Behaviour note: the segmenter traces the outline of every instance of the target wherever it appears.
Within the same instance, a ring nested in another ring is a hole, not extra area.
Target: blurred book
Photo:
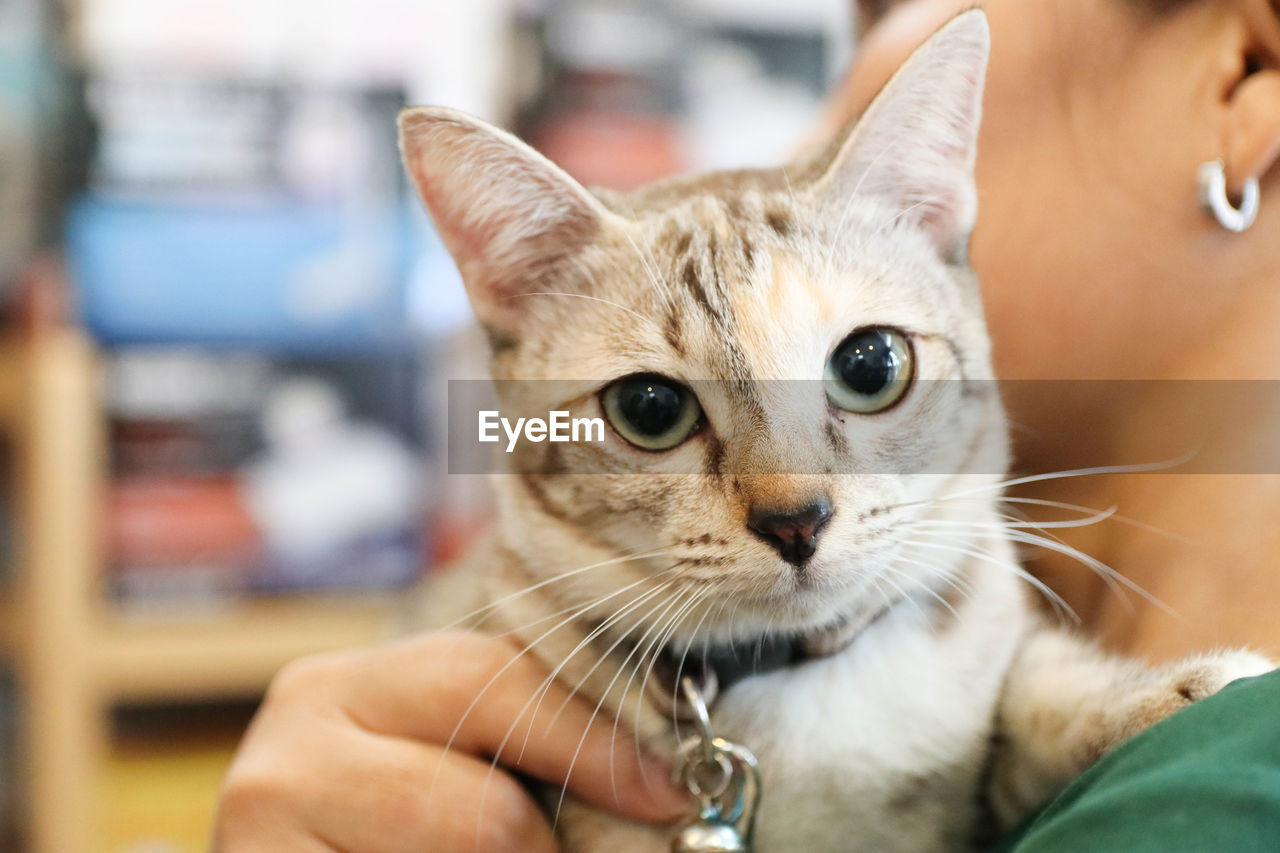
[[[255,354],[210,352],[192,348],[131,348],[108,353],[104,383],[113,473],[105,501],[108,586],[118,600],[136,605],[205,604],[245,594],[343,589],[387,589],[408,584],[418,577],[425,559],[422,462],[414,437],[412,387],[410,366],[375,359],[279,362]]]
[[[395,151],[397,113],[406,101],[403,89],[310,87],[299,83],[177,73],[129,71],[96,74],[88,82],[88,105],[98,127],[98,141],[91,172],[91,189],[98,193],[163,200],[248,200],[285,197],[315,204],[359,204],[368,207],[395,203],[400,187],[398,163],[382,154]]]
[[[267,352],[354,353],[407,351],[410,345],[405,290],[411,258],[411,219],[401,207],[348,216],[340,210],[287,203],[260,205],[158,203],[87,197],[77,204],[68,223],[68,250],[85,324],[106,345],[190,343],[256,349]]]
[[[134,476],[118,478],[108,487],[107,522],[108,573],[114,593],[125,600],[191,600],[235,594],[250,588],[254,564],[262,561],[260,536],[241,498],[238,480],[232,476]]]

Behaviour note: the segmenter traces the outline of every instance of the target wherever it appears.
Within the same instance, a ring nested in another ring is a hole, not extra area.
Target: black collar
[[[708,705],[712,704],[717,696],[742,680],[800,664],[815,657],[807,651],[802,635],[764,634],[752,640],[729,644],[690,647],[686,650],[664,649],[655,663],[653,685],[658,691],[658,697],[670,702],[677,693],[677,686],[682,677],[691,677],[702,693]]]

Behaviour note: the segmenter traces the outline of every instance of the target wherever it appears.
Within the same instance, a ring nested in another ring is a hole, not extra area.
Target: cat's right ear
[[[511,134],[463,113],[443,108],[409,108],[399,116],[400,144],[405,165],[445,244],[459,268],[478,319],[493,333],[517,335],[520,319],[529,313],[520,296],[546,290],[546,278],[557,262],[582,248],[596,236],[609,213],[598,200],[566,173]]]

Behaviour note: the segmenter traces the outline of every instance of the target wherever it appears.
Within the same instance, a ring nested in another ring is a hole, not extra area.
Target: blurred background
[[[0,0],[0,539],[0,850],[42,853],[204,851],[219,780],[271,674],[294,656],[376,640],[414,582],[463,548],[485,520],[484,479],[447,475],[442,457],[446,378],[474,375],[480,362],[459,278],[401,177],[393,121],[403,104],[442,104],[467,110],[515,130],[585,183],[624,188],[686,169],[778,163],[815,121],[821,94],[847,64],[854,27],[846,0]]]

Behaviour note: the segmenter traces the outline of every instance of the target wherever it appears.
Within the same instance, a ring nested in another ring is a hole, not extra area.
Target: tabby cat
[[[989,39],[985,15],[975,10],[953,19],[910,58],[856,124],[822,153],[785,167],[676,178],[628,194],[592,193],[510,134],[446,108],[409,108],[400,119],[406,167],[459,267],[489,342],[504,416],[531,416],[560,410],[609,422],[604,442],[519,442],[494,480],[500,513],[490,539],[453,578],[446,602],[454,613],[482,612],[486,629],[507,632],[654,755],[673,754],[672,665],[711,680],[701,659],[786,646],[784,662],[721,685],[712,705],[714,729],[757,753],[765,789],[754,835],[758,852],[967,850],[987,813],[1007,825],[1023,817],[1104,752],[1187,703],[1271,666],[1248,652],[1204,656],[1159,670],[1105,656],[1035,614],[999,503],[1008,444],[975,277],[965,253],[977,210],[973,171]],[[558,828],[567,851],[662,851],[670,849],[672,827],[642,827],[569,799],[559,803]]]

